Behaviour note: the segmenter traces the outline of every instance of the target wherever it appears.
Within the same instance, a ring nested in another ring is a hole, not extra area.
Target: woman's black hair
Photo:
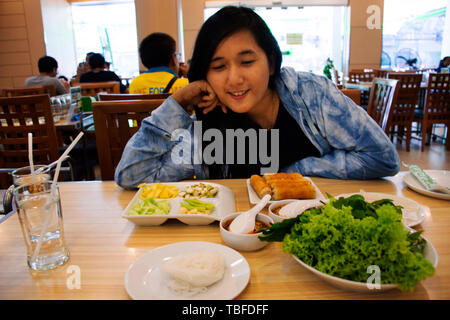
[[[242,30],[249,30],[254,37],[257,43],[263,50],[267,56],[271,68],[274,72],[269,79],[269,87],[274,89],[274,79],[279,77],[282,57],[280,49],[276,40],[268,27],[262,18],[251,9],[246,7],[226,6],[221,9],[207,20],[202,26],[198,34],[195,44],[188,75],[189,81],[204,80],[208,71],[210,62],[217,47],[221,41],[235,33]]]
[[[212,57],[221,41],[237,32],[244,30],[250,31],[259,47],[266,53],[270,68],[274,73],[269,77],[269,88],[275,90],[275,79],[279,78],[282,58],[280,49],[277,42],[264,20],[251,9],[244,7],[228,6],[221,9],[207,20],[202,26],[196,40],[188,74],[189,81],[206,80],[206,77]],[[202,121],[202,127],[204,131],[213,128],[220,130],[224,135],[228,128],[246,128],[252,125],[246,114],[241,114],[228,110],[227,114],[223,113],[220,107],[216,107],[205,116],[200,108],[195,107],[197,119]],[[226,149],[224,146],[223,151],[223,156],[224,164],[203,164],[203,168],[210,179],[229,178],[238,177],[234,169],[225,162],[226,157]],[[245,165],[241,171],[250,172],[250,167]],[[202,142],[203,149],[207,146],[207,141]]]

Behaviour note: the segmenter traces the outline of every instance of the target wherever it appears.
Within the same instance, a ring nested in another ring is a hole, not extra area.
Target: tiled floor
[[[406,150],[406,146],[404,142],[402,144],[398,143],[394,139],[394,144],[395,144],[401,160],[402,161],[408,164],[414,164],[419,166],[423,169],[450,170],[450,151],[445,150],[445,145],[443,144],[441,139],[436,139],[436,141],[431,141],[429,146],[425,145],[424,152],[421,152],[421,141],[416,139],[411,139],[411,144],[409,153]],[[407,170],[407,168],[402,166],[401,171]]]

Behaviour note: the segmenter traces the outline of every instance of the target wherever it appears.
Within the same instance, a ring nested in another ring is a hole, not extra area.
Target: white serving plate
[[[180,203],[183,199],[182,197],[177,197],[169,199],[155,199],[156,201],[167,200],[170,202],[171,208],[168,215],[128,215],[128,211],[135,202],[139,200],[142,189],[140,189],[122,212],[121,217],[129,220],[137,225],[152,226],[161,225],[169,219],[177,219],[182,222],[189,225],[206,225],[215,221],[219,221],[225,216],[236,211],[235,206],[235,200],[234,193],[228,188],[222,185],[214,183],[202,182],[202,183],[218,187],[219,190],[215,198],[198,198],[202,201],[214,204],[216,209],[209,215],[201,214],[183,214],[179,213]],[[197,184],[200,182],[170,182],[166,183],[159,183],[172,186],[177,186],[180,192],[190,185]]]
[[[408,187],[415,191],[424,195],[440,199],[446,200],[450,200],[450,195],[438,192],[426,190],[420,182],[409,172],[404,175],[403,180]],[[450,171],[444,170],[424,170],[427,174],[439,184],[450,188]]]
[[[256,192],[253,188],[250,183],[250,179],[246,180],[249,199],[251,204],[255,204],[259,203],[261,199],[259,197]],[[309,180],[316,191],[316,198],[313,199],[322,200],[326,200],[326,199],[320,191],[319,189],[310,178],[306,177],[303,177],[308,180]],[[280,201],[289,200],[295,200],[293,199],[284,199],[282,200],[277,200],[279,201],[272,200],[267,203],[269,204],[276,203]],[[304,201],[301,199],[294,199],[300,201]],[[312,199],[303,199],[306,200],[314,200]]]
[[[403,207],[402,212],[402,221],[406,226],[411,227],[415,226],[421,223],[425,220],[426,216],[425,210],[420,204],[413,200],[408,198],[389,194],[370,192],[366,192],[362,191],[358,193],[341,194],[335,197],[335,199],[342,197],[346,198],[351,196],[355,194],[359,194],[363,196],[367,202],[371,202],[383,199],[391,199],[395,205]]]
[[[351,291],[367,293],[375,293],[387,291],[398,287],[396,284],[380,284],[378,288],[369,288],[367,283],[358,282],[344,279],[332,276],[324,273],[308,265],[296,257],[297,256],[292,255],[293,258],[304,267],[324,280],[334,286],[343,289]],[[431,262],[435,269],[437,268],[438,262],[438,255],[436,250],[432,244],[424,236],[423,238],[428,242],[424,250],[424,256],[427,260]],[[371,276],[368,272],[368,278]]]
[[[238,252],[226,246],[208,242],[180,242],[167,245],[156,248],[140,256],[129,268],[125,276],[125,287],[128,294],[132,299],[139,300],[226,300],[233,299],[239,295],[245,288],[249,282],[250,274],[250,268],[248,263],[244,257]],[[199,252],[199,251],[219,254],[223,256],[226,266],[223,278],[216,283],[208,287],[207,291],[191,296],[181,296],[174,293],[168,288],[167,284],[171,277],[161,269],[163,263],[179,255]]]

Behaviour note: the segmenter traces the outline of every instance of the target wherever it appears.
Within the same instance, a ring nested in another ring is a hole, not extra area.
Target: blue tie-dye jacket
[[[299,130],[303,131],[320,152],[321,158],[311,157],[302,159],[280,170],[286,172],[299,172],[306,176],[318,176],[339,179],[369,179],[396,174],[399,170],[399,157],[393,145],[381,129],[367,114],[365,110],[353,103],[353,101],[341,93],[332,82],[322,76],[304,72],[297,72],[291,68],[282,68],[280,77],[276,80],[276,87],[283,105],[299,125]],[[183,148],[183,144],[189,143],[189,139],[173,139],[171,133],[178,129],[186,129],[193,133],[195,116],[190,117],[175,100],[169,97],[151,116],[143,120],[140,129],[130,140],[124,150],[122,158],[115,171],[115,181],[124,188],[134,188],[141,182],[177,181],[194,174],[199,179],[208,179],[208,174],[200,164],[192,164],[193,151],[186,161],[190,164],[175,164],[171,158],[171,152],[174,148]],[[292,147],[296,147],[294,140]],[[190,148],[185,144],[184,148]]]

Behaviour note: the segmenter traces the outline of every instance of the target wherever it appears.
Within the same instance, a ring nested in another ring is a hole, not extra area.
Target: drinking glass
[[[13,192],[22,231],[27,250],[27,262],[29,267],[34,270],[42,271],[55,268],[67,262],[69,258],[69,252],[66,246],[64,237],[63,222],[58,185],[52,190],[52,182],[44,182],[40,184],[31,184],[25,185],[15,188]]]
[[[5,193],[3,199],[3,212],[0,213],[5,214],[9,213],[13,209],[12,205],[13,201],[13,192],[14,188],[24,185],[33,183],[33,179],[30,166],[27,166],[16,169],[11,173],[13,180],[13,185],[10,186]],[[39,184],[51,180],[51,176],[48,169],[43,169],[39,174],[35,174],[35,179],[34,183],[38,183]],[[41,168],[47,166],[41,165],[35,165],[34,170],[36,171]]]

